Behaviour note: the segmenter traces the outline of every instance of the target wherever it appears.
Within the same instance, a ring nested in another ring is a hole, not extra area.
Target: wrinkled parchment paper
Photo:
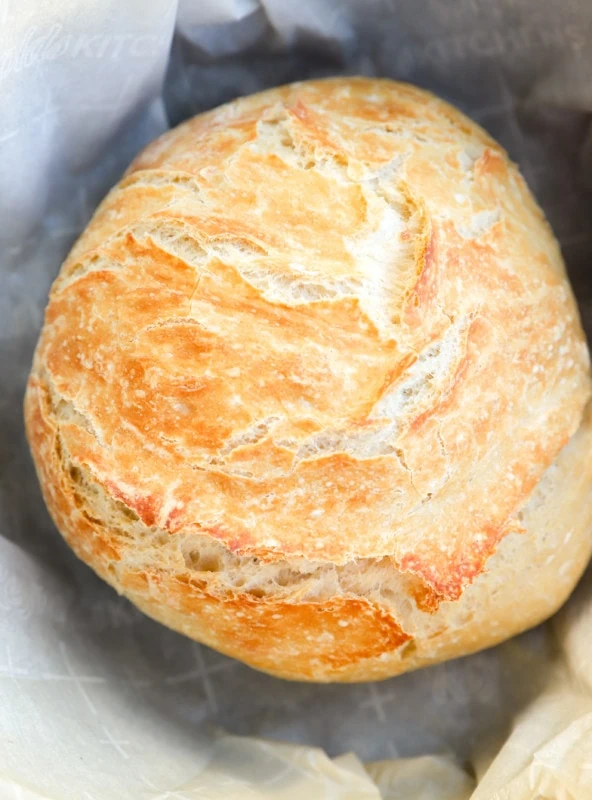
[[[424,85],[460,106],[495,135],[519,163],[561,241],[588,332],[592,332],[592,127],[592,4],[587,0],[249,0],[5,0],[0,10],[0,800],[192,800],[196,798],[432,798],[439,799],[592,798],[592,572],[554,621],[491,651],[377,684],[337,686],[294,685],[268,677],[176,635],[142,616],[75,559],[52,526],[42,502],[24,439],[21,408],[23,390],[48,291],[63,257],[98,202],[140,148],[169,125],[235,96],[296,79],[347,72],[390,76]]]

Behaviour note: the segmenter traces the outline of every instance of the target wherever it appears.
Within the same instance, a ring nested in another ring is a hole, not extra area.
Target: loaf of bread
[[[386,80],[341,78],[295,84],[243,98],[192,119],[150,144],[106,198],[66,260],[53,286],[26,396],[26,428],[44,496],[57,527],[81,559],[147,614],[182,633],[266,672],[296,680],[351,681],[378,679],[487,647],[542,621],[566,599],[586,564],[592,545],[592,417],[586,410],[591,391],[588,353],[557,243],[517,169],[494,140],[454,108],[423,90]]]

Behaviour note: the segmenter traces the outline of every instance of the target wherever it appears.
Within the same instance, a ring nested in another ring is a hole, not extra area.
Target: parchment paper
[[[291,80],[346,72],[392,76],[428,87],[460,106],[495,135],[520,164],[560,239],[588,332],[592,333],[592,214],[592,4],[587,0],[406,0],[263,0],[28,0],[19,4],[4,0],[0,13],[0,798],[63,800],[151,800],[207,798],[455,798],[592,798],[592,601],[586,577],[572,602],[550,623],[491,651],[377,684],[328,687],[289,683],[270,678],[187,640],[145,618],[74,558],[54,529],[43,506],[24,438],[21,405],[25,383],[49,288],[64,256],[99,201],[143,144],[179,120],[241,94]]]

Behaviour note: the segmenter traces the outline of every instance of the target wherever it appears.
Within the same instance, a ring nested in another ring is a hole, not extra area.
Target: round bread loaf
[[[375,680],[492,645],[548,617],[565,600],[580,575],[592,548],[592,417],[585,411],[591,392],[588,353],[557,243],[522,178],[499,145],[460,112],[423,90],[386,80],[342,78],[294,84],[235,101],[180,125],[147,147],[106,198],[65,262],[52,290],[26,396],[27,431],[45,499],[59,529],[79,557],[147,614],[180,632],[262,670],[287,678],[317,681]]]

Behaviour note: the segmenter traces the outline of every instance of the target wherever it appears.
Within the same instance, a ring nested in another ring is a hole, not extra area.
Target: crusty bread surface
[[[25,399],[26,429],[46,503],[65,540],[96,572],[154,619],[257,668],[298,681],[376,680],[490,646],[549,617],[569,595],[592,550],[592,414],[586,409],[591,392],[588,352],[557,243],[517,169],[497,143],[460,112],[425,91],[389,80],[342,78],[294,84],[243,98],[190,120],[150,144],[105,199],[64,263],[51,293]]]

